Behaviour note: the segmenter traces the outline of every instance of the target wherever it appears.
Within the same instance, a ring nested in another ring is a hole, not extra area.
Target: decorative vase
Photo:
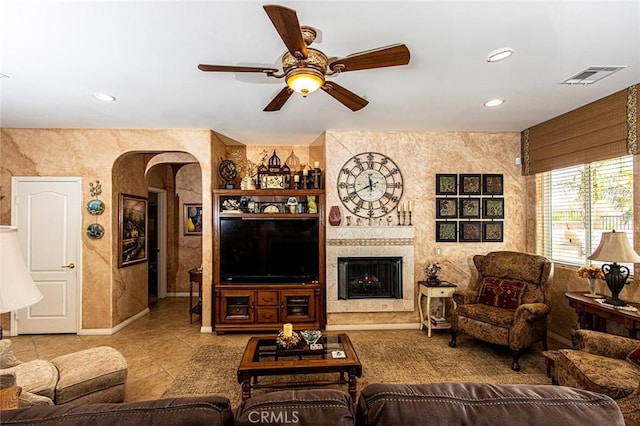
[[[341,213],[339,207],[340,206],[335,205],[330,208],[329,215],[329,221],[330,225],[335,226],[339,226],[341,222]]]
[[[590,294],[591,296],[595,296],[596,294],[596,278],[589,278],[588,281],[589,282]]]

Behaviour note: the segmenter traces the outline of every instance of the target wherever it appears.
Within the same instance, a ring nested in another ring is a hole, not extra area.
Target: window
[[[633,156],[625,156],[617,158],[545,172],[537,175],[538,183],[538,252],[555,262],[579,266],[594,263],[587,258],[599,244],[602,232],[614,230],[625,232],[633,248]],[[625,265],[632,270],[633,265]]]

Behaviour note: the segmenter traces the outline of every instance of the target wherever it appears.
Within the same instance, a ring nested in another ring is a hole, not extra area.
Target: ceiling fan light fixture
[[[288,71],[286,78],[286,84],[294,91],[300,93],[304,97],[320,88],[325,82],[324,75],[319,71],[310,67],[303,67]]]
[[[504,47],[504,48],[497,49],[489,53],[487,57],[487,62],[496,62],[509,58],[513,53],[513,49],[508,47]]]

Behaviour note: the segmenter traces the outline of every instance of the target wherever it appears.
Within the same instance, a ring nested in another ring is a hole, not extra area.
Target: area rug
[[[348,333],[363,366],[363,376],[357,380],[359,390],[371,383],[424,383],[453,381],[519,384],[551,384],[546,375],[546,369],[540,344],[523,352],[520,359],[522,369],[519,373],[511,370],[511,355],[508,348],[489,344],[463,335],[458,337],[458,348],[448,347],[449,333],[438,332],[428,339],[426,332],[416,330],[387,330],[383,331],[349,331]],[[212,344],[203,345],[195,351],[192,357],[162,396],[168,397],[213,394],[227,397],[231,400],[232,406],[237,407],[241,401],[241,388],[236,375],[237,368],[249,336],[243,335],[214,336]],[[298,376],[298,380],[306,380],[309,376]],[[268,391],[260,389],[253,394]],[[272,378],[260,379],[264,383]]]

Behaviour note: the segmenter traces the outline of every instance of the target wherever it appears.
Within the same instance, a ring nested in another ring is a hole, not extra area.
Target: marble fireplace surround
[[[374,312],[390,312],[413,311],[415,307],[414,252],[414,228],[410,226],[338,226],[326,228],[326,247],[327,313]],[[380,298],[343,300],[338,300],[338,272],[337,261],[338,257],[402,257],[402,271],[403,299]]]

